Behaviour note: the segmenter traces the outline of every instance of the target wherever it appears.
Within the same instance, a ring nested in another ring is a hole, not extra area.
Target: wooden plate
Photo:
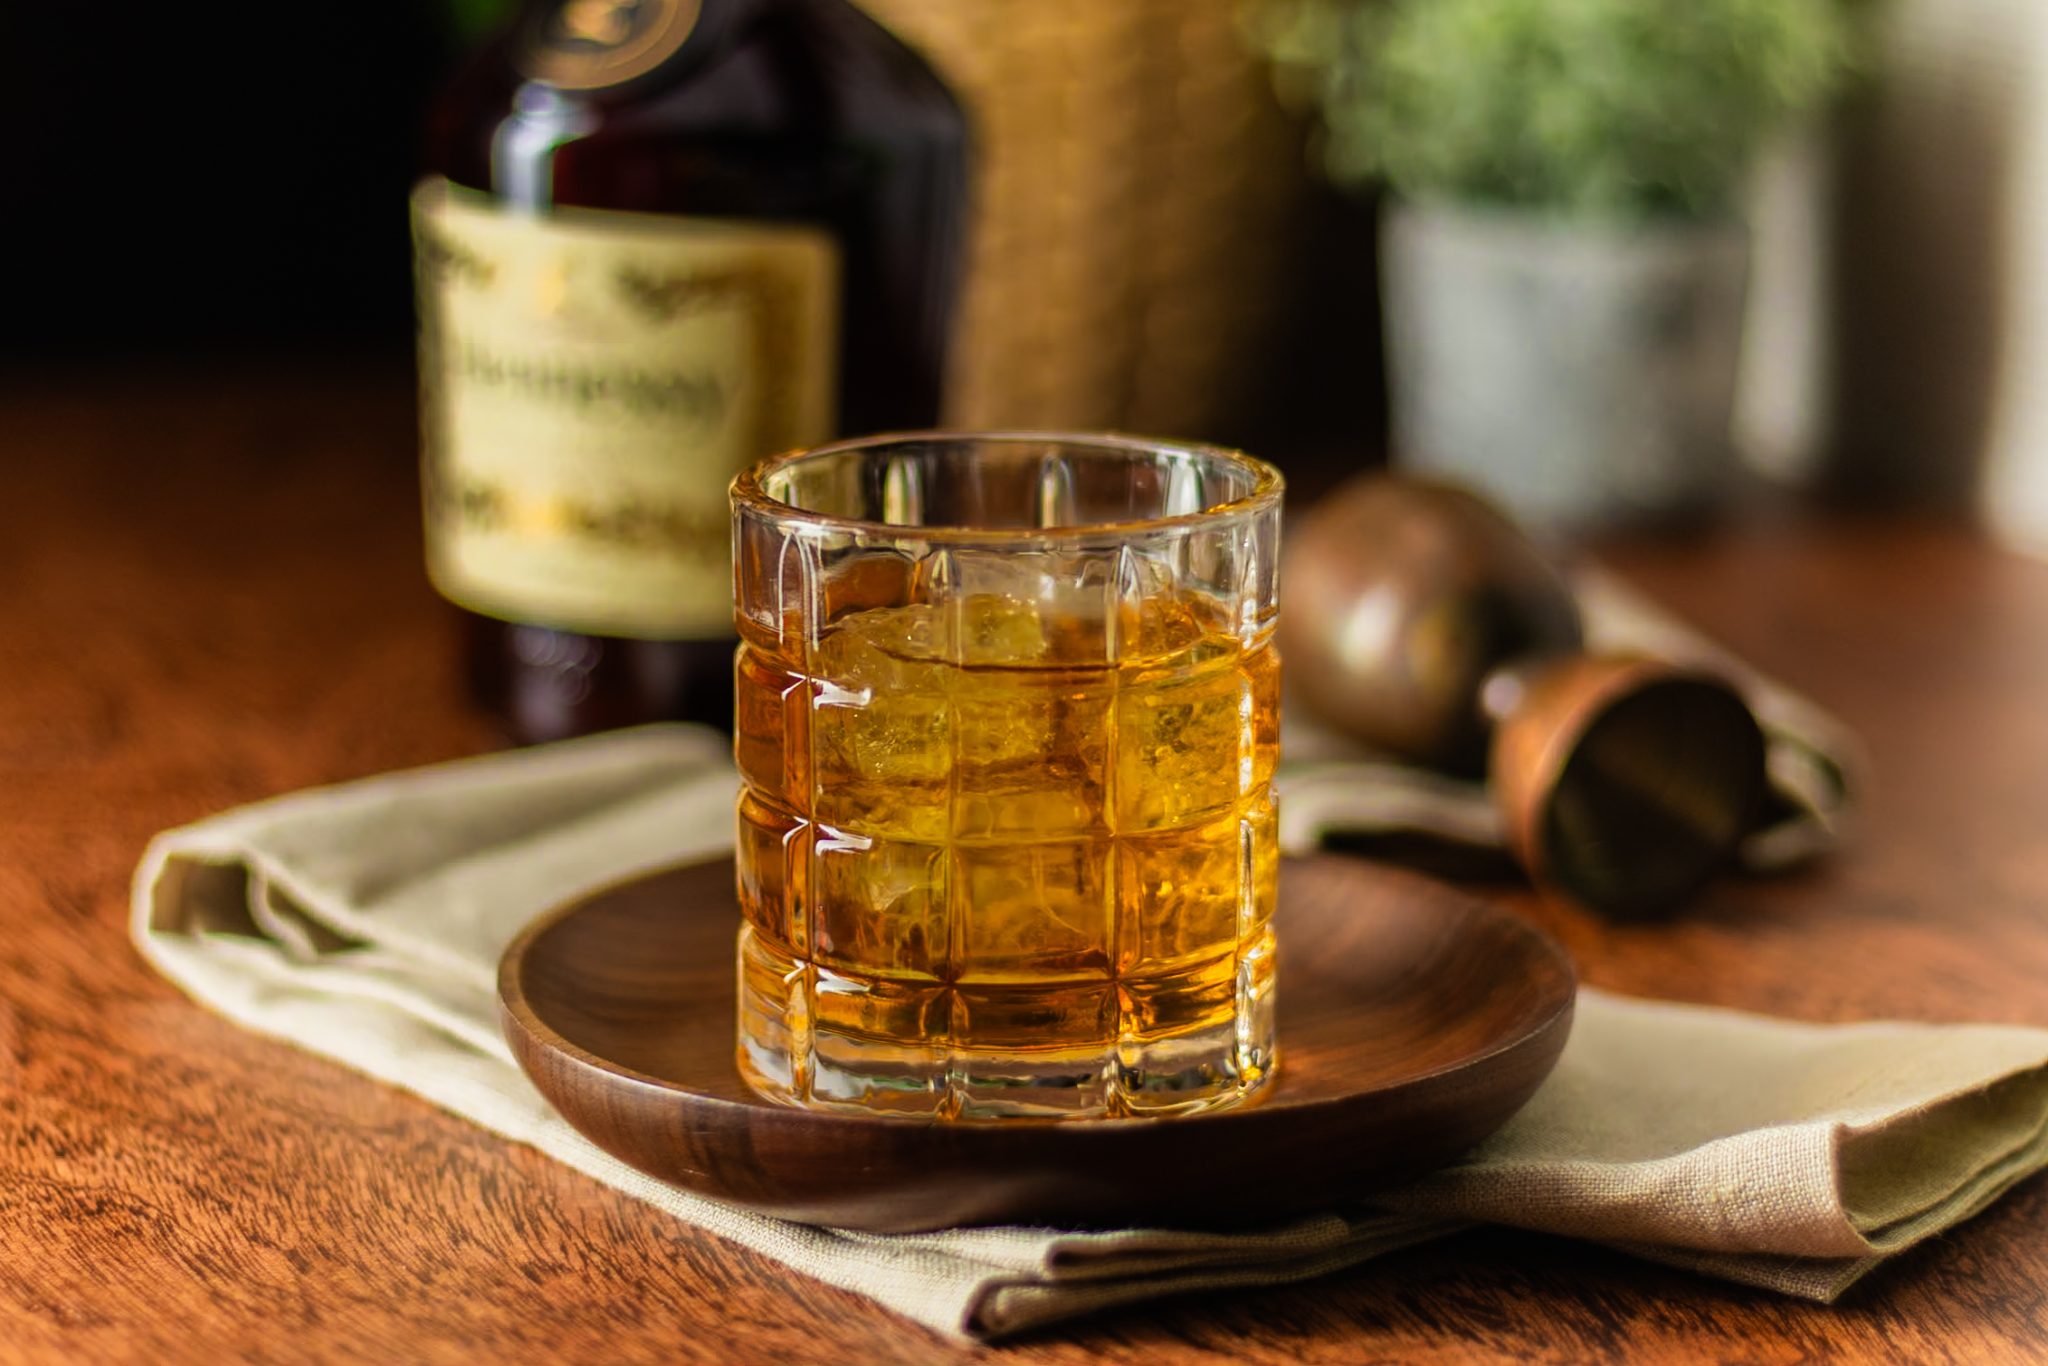
[[[1284,863],[1279,913],[1279,1074],[1252,1105],[1188,1118],[967,1124],[826,1114],[778,1106],[756,1097],[734,1066],[736,907],[729,861],[667,871],[605,890],[537,921],[506,950],[499,976],[501,1023],[524,1070],[572,1126],[617,1158],[664,1181],[760,1211],[805,1222],[888,1233],[984,1223],[1040,1223],[1071,1227],[1177,1224],[1220,1227],[1320,1209],[1449,1161],[1499,1126],[1526,1101],[1553,1066],[1569,1032],[1576,981],[1556,943],[1517,917],[1425,878],[1348,858],[1325,856]]]

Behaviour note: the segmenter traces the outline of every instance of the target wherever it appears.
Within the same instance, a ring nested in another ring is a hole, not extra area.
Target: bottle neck
[[[603,100],[613,92],[625,94],[655,82],[666,83],[709,62],[725,49],[749,11],[760,7],[765,0],[529,0],[513,30],[513,63],[528,80],[568,96]]]
[[[513,65],[526,79],[513,94],[513,112],[498,126],[491,143],[491,188],[509,206],[539,212],[553,201],[552,169],[556,150],[596,130],[603,120],[603,106],[644,95],[650,88],[670,84],[715,62],[732,44],[748,18],[775,0],[529,0],[510,34]]]

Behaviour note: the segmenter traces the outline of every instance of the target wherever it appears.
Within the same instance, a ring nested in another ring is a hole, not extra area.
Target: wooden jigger
[[[1753,823],[1765,790],[1765,739],[1751,711],[1732,687],[1713,675],[1641,656],[1582,654],[1508,665],[1487,680],[1480,705],[1494,721],[1488,779],[1510,846],[1532,879],[1594,909],[1624,919],[1658,914],[1677,906],[1729,863]]]
[[[1354,481],[1299,521],[1283,567],[1282,650],[1293,695],[1327,721],[1379,750],[1445,771],[1486,776],[1511,850],[1536,881],[1608,915],[1641,916],[1669,910],[1729,862],[1753,821],[1765,789],[1764,738],[1749,708],[1729,684],[1700,670],[1638,656],[1588,654],[1570,585],[1540,551],[1496,509],[1462,489],[1407,478],[1375,476]]]

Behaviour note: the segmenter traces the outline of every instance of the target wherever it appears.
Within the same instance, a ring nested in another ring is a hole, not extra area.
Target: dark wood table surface
[[[657,1213],[398,1091],[230,1026],[152,975],[127,944],[128,877],[154,832],[257,797],[492,747],[495,736],[459,699],[447,623],[421,574],[410,409],[402,375],[221,377],[200,371],[140,380],[12,380],[0,392],[0,1361],[582,1360],[596,1362],[1136,1362],[2048,1361],[2048,1181],[2026,1182],[1980,1218],[1887,1266],[1830,1309],[1645,1265],[1605,1250],[1514,1232],[1475,1232],[1296,1288],[1157,1303],[996,1348],[968,1349]],[[1891,1016],[2048,1023],[2048,571],[1933,519],[1772,513],[1702,537],[1618,546],[1610,559],[1632,579],[1771,672],[1825,700],[1868,739],[1877,778],[1855,846],[1830,866],[1778,881],[1722,886],[1677,924],[1618,927],[1511,892],[1602,987],[1829,1020]]]

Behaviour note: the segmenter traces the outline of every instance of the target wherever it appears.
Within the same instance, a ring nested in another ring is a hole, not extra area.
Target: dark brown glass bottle
[[[765,453],[842,434],[934,425],[964,237],[966,133],[961,110],[925,63],[845,0],[542,0],[452,81],[429,127],[429,174],[415,198],[428,560],[436,586],[462,610],[473,691],[525,742],[672,717],[730,724],[732,649],[725,485],[738,468]]]

